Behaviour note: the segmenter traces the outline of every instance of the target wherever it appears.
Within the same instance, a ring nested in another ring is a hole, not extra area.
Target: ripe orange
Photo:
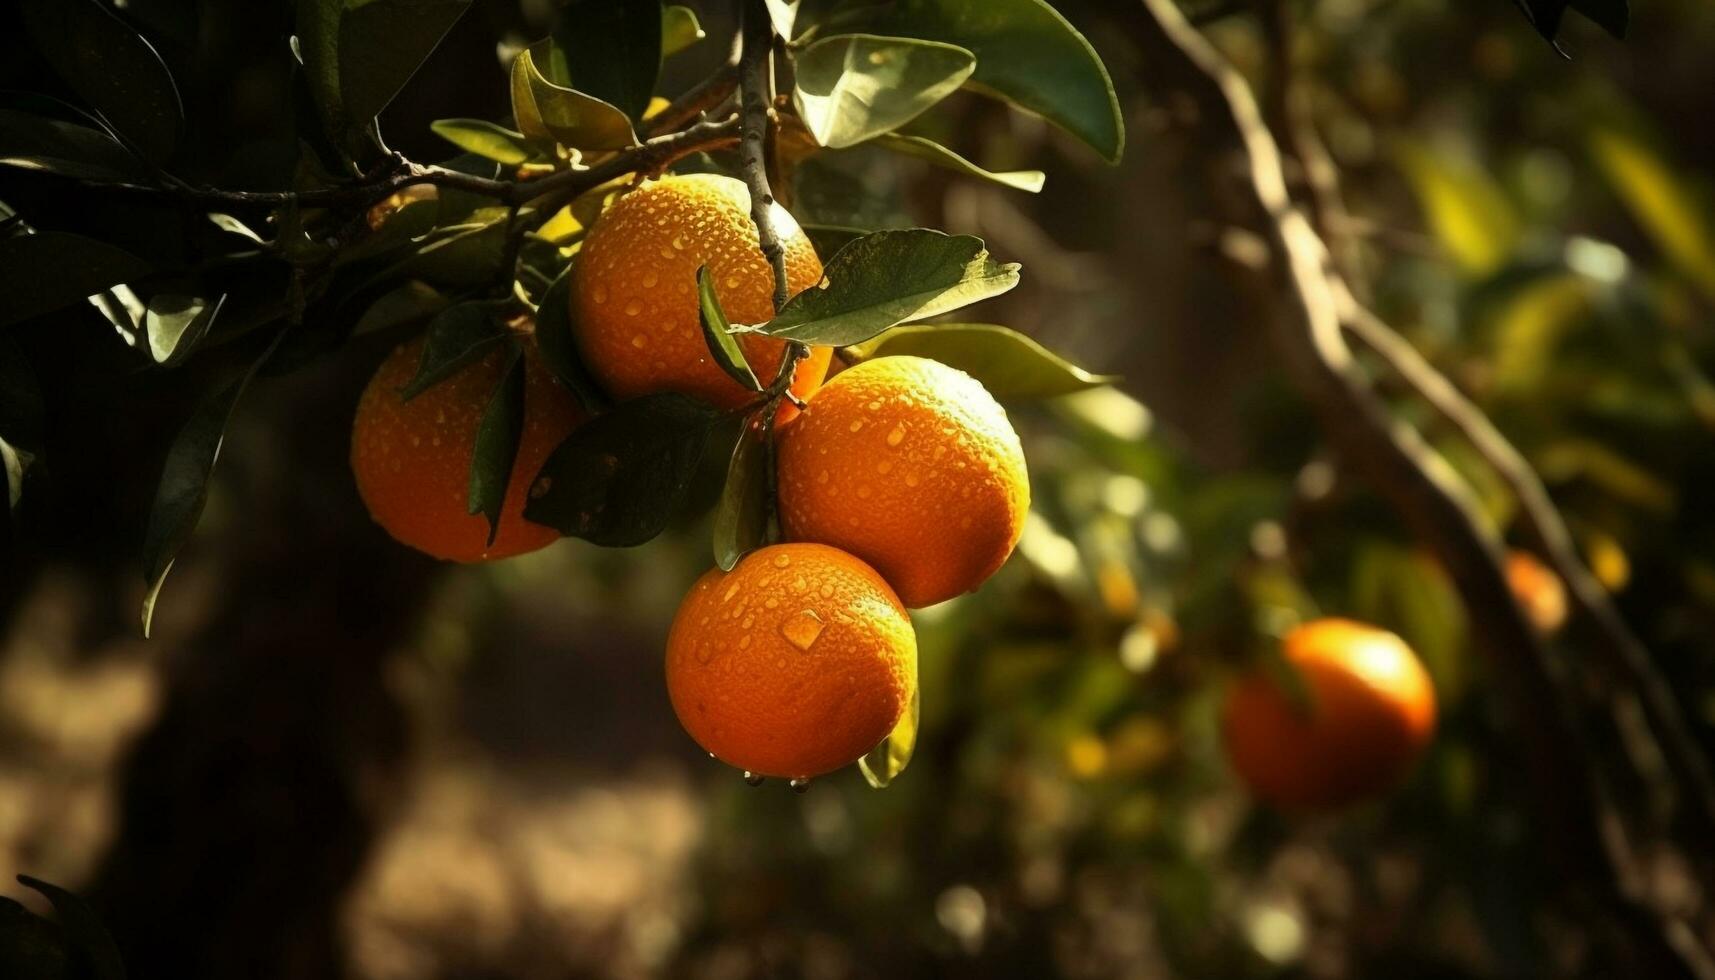
[[[1560,578],[1533,555],[1523,551],[1514,550],[1508,552],[1505,570],[1509,585],[1516,601],[1521,605],[1530,621],[1541,634],[1550,635],[1558,631],[1566,622],[1568,611],[1566,590]]]
[[[891,732],[907,707],[916,683],[916,640],[907,614],[886,582],[865,563],[839,550],[815,544],[782,544],[761,549],[743,557],[730,573],[712,569],[695,583],[676,613],[667,645],[666,670],[670,701],[687,732],[707,751],[728,764],[759,775],[806,779],[857,761]]]
[[[771,318],[774,275],[760,250],[747,187],[738,180],[718,175],[694,174],[650,181],[620,198],[594,223],[576,259],[571,308],[574,328],[588,364],[613,397],[622,400],[657,391],[676,391],[724,408],[738,408],[755,396],[725,374],[709,355],[700,327],[696,271],[706,264],[725,312],[732,323],[759,324]],[[791,215],[776,203],[771,213],[785,251],[789,293],[796,293],[821,281],[822,267],[809,240]],[[785,342],[755,334],[740,338],[740,346],[757,377],[768,384],[781,363]],[[802,398],[821,385],[832,350],[815,347],[794,372],[793,391]]]
[[[1433,736],[1436,698],[1428,675],[1407,645],[1393,633],[1352,621],[1332,618],[1313,621],[1291,631],[1283,640],[1283,657],[1300,672],[1309,704],[1300,706],[1270,678],[1259,672],[1245,676],[1228,692],[1222,716],[1225,747],[1236,772],[1256,796],[1281,808],[1322,809],[1349,804],[1380,793],[1401,780]]]
[[[542,548],[559,538],[554,529],[524,520],[522,512],[531,482],[548,455],[582,419],[572,395],[556,382],[534,352],[534,342],[526,342],[525,420],[494,543],[487,545],[489,527],[485,516],[467,514],[470,465],[480,419],[506,365],[506,351],[499,349],[406,402],[398,393],[414,376],[424,341],[421,337],[396,348],[381,365],[361,396],[353,423],[351,462],[360,494],[374,519],[398,541],[438,558],[467,562],[506,557]]]
[[[1028,476],[1020,443],[1002,408],[973,377],[936,361],[899,355],[864,362],[832,378],[781,436],[778,467],[782,525],[788,539],[820,542],[846,550],[876,567],[910,608],[933,604],[974,589],[1000,567],[1019,540],[1029,503]]]

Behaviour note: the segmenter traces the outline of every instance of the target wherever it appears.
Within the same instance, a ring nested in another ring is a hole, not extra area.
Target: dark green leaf
[[[183,117],[180,97],[165,63],[150,43],[97,0],[20,0],[23,19],[35,45],[66,83],[153,164],[164,164],[171,156],[180,136]]]
[[[144,320],[144,327],[152,358],[163,367],[181,363],[208,333],[226,300],[224,294],[212,303],[197,297],[167,294],[159,294],[148,300]]]
[[[848,354],[858,360],[900,355],[924,357],[955,367],[973,376],[997,397],[1038,398],[1062,395],[1114,383],[1115,376],[1095,375],[1071,364],[1027,336],[1006,327],[987,324],[939,323],[893,328],[864,343],[847,348]]]
[[[206,501],[208,483],[220,451],[226,426],[239,398],[260,367],[271,357],[286,332],[281,331],[252,365],[240,377],[205,399],[179,432],[168,452],[145,534],[143,557],[147,590],[142,609],[142,625],[145,638],[149,635],[153,613],[161,588],[180,548],[192,533]]]
[[[446,308],[447,300],[440,292],[420,282],[410,281],[377,298],[357,321],[351,332],[355,335],[384,330],[433,316]]]
[[[703,39],[706,35],[695,13],[691,8],[679,5],[670,5],[663,8],[662,40],[661,44],[663,57],[674,55]]]
[[[21,321],[77,302],[112,286],[140,279],[153,271],[147,262],[110,244],[67,232],[43,232],[0,239],[0,295],[6,298],[0,306],[0,325]]]
[[[537,309],[535,338],[544,361],[558,380],[574,394],[585,409],[595,412],[605,409],[608,401],[584,363],[576,345],[569,300],[569,291],[573,270],[569,267],[562,272],[542,295]]]
[[[481,418],[474,443],[468,489],[468,514],[484,514],[489,523],[488,545],[493,545],[522,435],[525,406],[525,370],[521,352],[515,347],[506,369]]]
[[[1582,14],[1597,24],[1614,37],[1623,38],[1627,31],[1629,19],[1629,3],[1625,0],[1515,0],[1515,3],[1543,38],[1547,40],[1564,56],[1565,52],[1556,41],[1565,11],[1569,8]]]
[[[46,897],[53,906],[71,947],[84,954],[95,980],[125,980],[126,972],[117,946],[97,915],[84,899],[52,884],[21,874],[17,881]]]
[[[730,324],[723,310],[707,267],[698,268],[697,277],[700,321],[706,345],[718,366],[732,378],[752,391],[761,391],[762,387],[748,363],[736,339],[730,331]]]
[[[5,470],[6,498],[9,510],[17,507],[22,497],[26,475],[42,448],[44,409],[40,388],[21,350],[10,340],[0,336],[0,468]]]
[[[434,121],[430,127],[433,132],[464,150],[507,165],[523,164],[538,155],[521,134],[484,120],[455,118]]]
[[[134,158],[107,133],[92,128],[9,109],[0,109],[0,165],[51,173],[87,180],[116,181],[133,181],[146,175]]]
[[[1044,0],[901,0],[871,28],[882,32],[953,43],[974,53],[978,62],[970,84],[993,93],[1044,117],[1089,145],[1110,162],[1117,162],[1124,148],[1123,121],[1109,74],[1086,39]]]
[[[659,73],[663,47],[663,9],[659,0],[570,0],[556,17],[551,37],[566,74],[555,79],[572,88],[618,107],[633,121],[640,120],[651,99]]]
[[[959,88],[972,73],[976,64],[971,52],[954,45],[911,38],[851,34],[822,38],[798,55],[793,99],[805,124],[818,143],[829,148],[846,148],[889,131],[911,120]]]
[[[489,353],[493,346],[509,336],[505,329],[499,324],[489,304],[472,301],[453,305],[435,316],[428,326],[418,368],[412,379],[399,393],[402,399],[407,401]]]
[[[551,81],[539,70],[538,49],[524,49],[514,60],[511,73],[511,93],[514,115],[519,130],[527,137],[553,141],[566,146],[592,150],[618,149],[636,145],[636,136],[625,113],[614,105]]]
[[[897,133],[885,133],[875,139],[874,144],[892,151],[920,158],[941,167],[1031,193],[1038,193],[1045,183],[1045,173],[1037,170],[998,172],[986,170],[938,143],[924,137]]]
[[[713,516],[713,547],[716,563],[724,571],[730,571],[744,554],[766,543],[768,528],[768,478],[766,460],[766,445],[762,437],[759,418],[754,416],[745,420],[729,462],[723,491]]]
[[[814,287],[792,298],[773,320],[757,329],[761,332],[817,345],[846,346],[860,343],[897,324],[941,314],[1010,290],[1018,282],[1018,265],[993,261],[980,239],[970,236],[952,236],[926,229],[876,231],[854,241],[832,257],[825,268],[826,287]]]
[[[682,505],[709,436],[722,414],[706,405],[677,393],[658,393],[627,401],[581,425],[551,454],[532,485],[531,498],[525,509],[525,518],[602,546],[633,546],[657,536]]]
[[[869,233],[868,229],[833,225],[820,225],[804,224],[803,229],[819,255],[833,255],[853,241]]]

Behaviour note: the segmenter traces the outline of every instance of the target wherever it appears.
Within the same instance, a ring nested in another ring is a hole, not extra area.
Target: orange
[[[1507,554],[1505,570],[1510,589],[1532,624],[1544,636],[1557,632],[1565,623],[1568,613],[1567,596],[1563,583],[1557,575],[1532,555],[1524,551],[1514,550]]]
[[[1299,704],[1271,678],[1258,671],[1242,678],[1227,692],[1222,723],[1226,751],[1239,777],[1259,799],[1284,808],[1307,810],[1333,808],[1375,796],[1402,780],[1433,735],[1436,702],[1430,679],[1410,648],[1393,633],[1349,620],[1327,618],[1301,625],[1283,637],[1283,656],[1302,677],[1307,703]]]
[[[467,514],[468,486],[472,455],[480,420],[507,364],[505,345],[406,402],[398,393],[415,375],[424,340],[420,337],[395,349],[383,362],[361,396],[353,424],[351,462],[359,491],[373,518],[398,541],[438,558],[467,562],[506,557],[539,549],[559,538],[555,529],[526,521],[522,515],[530,484],[548,455],[576,427],[582,416],[571,394],[558,384],[534,352],[534,342],[526,342],[525,419],[493,546],[487,544],[489,529],[486,516]]]
[[[980,383],[963,372],[931,360],[900,356],[868,360],[835,376],[781,434],[778,467],[782,526],[788,539],[820,542],[848,551],[873,565],[896,590],[908,608],[934,604],[974,589],[1000,567],[1019,540],[1029,503],[1028,475],[1020,442],[1004,411]]]
[[[890,587],[872,568],[848,554],[819,544],[786,544],[765,547],[742,558],[729,573],[714,568],[695,583],[676,613],[667,645],[666,668],[669,696],[682,725],[698,744],[722,761],[756,775],[809,779],[858,760],[891,732],[908,705],[916,683],[916,640],[907,614]]]
[[[653,392],[676,391],[727,409],[740,407],[756,396],[723,372],[710,356],[700,328],[697,270],[706,265],[730,322],[757,325],[772,318],[773,272],[760,251],[747,188],[738,180],[719,175],[695,174],[653,180],[623,196],[597,219],[577,255],[571,307],[574,328],[587,363],[612,396],[622,400]],[[808,238],[786,209],[773,205],[773,222],[785,251],[789,294],[819,283],[823,269]],[[755,374],[765,384],[775,377],[786,342],[754,334],[740,338],[740,347]],[[795,371],[792,390],[802,399],[821,385],[832,350],[815,347]]]

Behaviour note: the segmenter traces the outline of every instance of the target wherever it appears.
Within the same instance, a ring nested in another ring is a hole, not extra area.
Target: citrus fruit
[[[721,761],[755,774],[793,779],[820,775],[858,760],[891,732],[907,707],[916,684],[916,640],[907,614],[888,584],[865,563],[839,550],[815,544],[786,543],[760,549],[743,557],[729,573],[714,568],[694,584],[675,616],[667,645],[666,670],[670,699],[683,726],[696,742]]]
[[[1020,538],[1029,504],[1028,476],[1020,443],[1002,408],[975,378],[928,358],[897,356],[865,361],[835,376],[811,400],[800,416],[780,434],[778,473],[782,526],[788,539],[819,542],[846,550],[876,567],[910,608],[933,604],[974,589],[1002,565]]]
[[[1432,737],[1435,718],[1435,695],[1428,675],[1407,645],[1393,633],[1349,620],[1329,618],[1306,623],[1289,632],[1282,641],[1282,654],[1302,680],[1302,702],[1291,694],[1277,680],[1258,671],[1243,677],[1227,692],[1222,721],[1225,748],[1238,775],[1259,799],[1288,809],[1323,809],[1345,805],[1379,794],[1402,779]]]
[[[726,374],[710,356],[700,326],[697,269],[707,266],[723,309],[732,323],[759,324],[772,318],[774,274],[759,248],[747,187],[738,180],[719,175],[695,174],[653,180],[622,196],[595,221],[575,261],[572,302],[573,327],[588,365],[613,397],[622,400],[653,392],[676,391],[727,409],[742,406],[756,396]],[[784,208],[773,205],[773,223],[784,248],[789,294],[819,283],[823,268],[803,230]],[[786,342],[752,333],[740,338],[739,345],[756,376],[766,384],[777,374]],[[832,350],[814,347],[795,372],[792,391],[804,398],[822,382]]]
[[[375,520],[396,540],[435,557],[466,562],[506,557],[542,548],[559,538],[555,529],[524,520],[522,514],[531,482],[548,455],[578,424],[582,416],[571,394],[556,382],[535,353],[533,340],[525,343],[526,390],[522,433],[493,544],[488,544],[489,525],[485,516],[467,513],[471,460],[480,420],[507,364],[506,344],[407,401],[398,393],[415,375],[424,341],[421,337],[396,348],[383,362],[361,395],[353,424],[351,464],[362,499]]]
[[[1510,589],[1533,626],[1545,636],[1557,632],[1565,623],[1568,615],[1567,596],[1564,585],[1557,575],[1531,554],[1523,551],[1513,550],[1508,553],[1505,566],[1506,575]]]

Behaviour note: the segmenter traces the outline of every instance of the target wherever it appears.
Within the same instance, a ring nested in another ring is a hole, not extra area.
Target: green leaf
[[[820,145],[837,149],[851,146],[901,126],[958,89],[972,75],[976,62],[970,51],[953,45],[915,39],[849,33],[817,40],[797,56],[794,102],[809,131]]]
[[[552,33],[554,49],[563,60],[565,75],[555,78],[571,88],[616,106],[633,121],[640,120],[649,103],[658,78],[663,48],[664,13],[660,0],[570,0],[557,15]]]
[[[111,181],[133,181],[147,174],[133,157],[107,133],[88,127],[9,109],[0,109],[0,165],[88,180]]]
[[[1588,137],[1592,152],[1601,171],[1630,212],[1670,262],[1708,297],[1715,298],[1715,225],[1708,208],[1675,173],[1673,168],[1645,141],[1619,129],[1606,127],[1593,130]]]
[[[746,418],[730,459],[722,494],[713,516],[713,547],[716,563],[724,571],[730,571],[744,554],[766,543],[768,528],[768,477],[766,461],[767,452],[758,416]]]
[[[1417,196],[1433,234],[1457,264],[1472,277],[1485,277],[1497,271],[1512,254],[1522,235],[1522,223],[1499,185],[1471,161],[1436,152],[1421,144],[1404,140],[1395,147],[1395,156]]]
[[[1624,38],[1629,23],[1629,5],[1627,0],[1540,0],[1513,0],[1543,38],[1550,42],[1564,56],[1564,50],[1555,42],[1565,11],[1569,8],[1582,14],[1616,38]]]
[[[562,534],[605,546],[634,546],[656,537],[681,507],[712,430],[722,416],[716,409],[677,393],[657,393],[624,402],[578,427],[550,456],[532,484],[531,497],[525,508],[525,519],[558,529]]]
[[[493,545],[522,435],[525,406],[525,369],[520,349],[514,347],[509,363],[481,418],[474,443],[468,487],[468,514],[484,514],[489,524],[488,546]]]
[[[439,313],[429,322],[418,368],[412,379],[398,393],[406,401],[455,374],[463,368],[487,355],[492,347],[510,335],[498,324],[489,304],[475,301],[457,303]]]
[[[516,165],[532,160],[538,155],[522,134],[484,120],[454,118],[434,121],[430,127],[433,132],[462,149],[503,164]]]
[[[919,689],[914,682],[908,707],[895,727],[881,743],[858,760],[859,769],[870,786],[877,789],[884,789],[905,770],[913,756],[920,724],[921,709]]]
[[[663,20],[661,48],[663,57],[671,56],[680,52],[706,37],[705,33],[694,11],[689,7],[678,5],[669,5],[663,8],[662,15]]]
[[[0,326],[28,319],[71,304],[116,285],[140,279],[152,272],[150,264],[115,246],[71,233],[49,231],[0,239],[0,295],[6,298],[0,306]]]
[[[800,0],[765,0],[765,5],[775,32],[783,38],[790,40],[794,35],[796,18],[799,12]]]
[[[194,529],[206,502],[208,483],[219,456],[226,427],[240,396],[263,364],[270,358],[286,334],[283,329],[240,377],[204,400],[179,432],[168,452],[145,533],[143,560],[147,589],[142,608],[142,627],[145,638],[150,634],[153,614],[162,587],[178,553]]]
[[[970,236],[952,236],[926,229],[876,231],[854,241],[833,256],[825,268],[825,287],[814,287],[793,297],[771,322],[756,328],[759,332],[816,345],[847,346],[860,343],[899,323],[930,317],[1006,292],[1018,282],[1018,264],[994,262],[980,239]]]
[[[535,339],[544,362],[559,381],[572,392],[586,410],[597,413],[607,408],[607,400],[599,385],[588,370],[578,350],[571,320],[572,308],[568,298],[573,268],[567,267],[542,295],[536,313]]]
[[[919,158],[944,168],[1030,193],[1038,193],[1045,184],[1045,172],[1034,170],[998,172],[986,170],[935,141],[919,136],[896,133],[885,133],[875,139],[873,144],[892,151]]]
[[[591,150],[613,150],[637,145],[636,136],[625,113],[615,106],[594,97],[554,83],[542,74],[532,49],[525,49],[515,58],[511,72],[511,94],[515,120],[520,131],[527,137],[553,141],[569,147]]]
[[[151,44],[98,0],[21,0],[19,5],[34,45],[73,91],[99,113],[151,163],[162,165],[171,157],[179,139],[183,122],[182,103],[168,68]]]
[[[893,328],[861,344],[846,348],[849,359],[866,360],[884,356],[910,355],[932,359],[964,371],[978,380],[997,398],[1039,398],[1059,396],[1115,383],[1117,376],[1093,374],[1066,361],[1031,338],[1004,326],[969,323],[939,323]]]
[[[196,347],[207,334],[226,299],[224,294],[213,303],[198,297],[159,293],[148,301],[144,318],[144,328],[148,341],[150,355],[158,365],[172,366],[182,362]]]
[[[221,213],[211,212],[207,216],[211,222],[224,232],[245,238],[257,244],[266,244],[264,239],[255,231],[233,216]]]
[[[998,95],[1049,120],[1092,147],[1110,162],[1117,162],[1123,150],[1124,134],[1119,104],[1108,72],[1086,39],[1044,0],[902,0],[870,26],[879,32],[942,41],[970,50],[978,61],[970,85]]]
[[[760,392],[762,388],[730,329],[730,324],[723,310],[707,267],[698,268],[696,276],[699,295],[700,322],[707,347],[718,366],[733,379],[750,390]]]
[[[353,326],[353,336],[389,329],[419,320],[425,320],[445,309],[448,304],[445,296],[425,283],[410,280],[376,299]]]
[[[85,900],[59,887],[26,875],[18,875],[18,882],[45,896],[53,906],[63,929],[72,946],[84,954],[94,980],[125,980],[126,971],[117,946],[98,916]]]

